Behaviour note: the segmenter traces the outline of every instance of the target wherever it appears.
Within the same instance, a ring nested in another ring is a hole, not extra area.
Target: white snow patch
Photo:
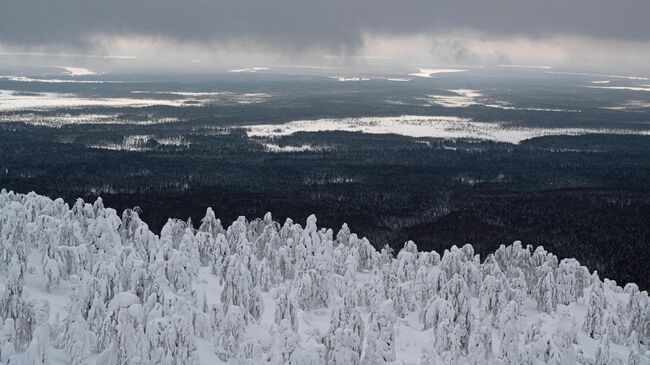
[[[265,101],[273,95],[266,93],[237,93],[225,91],[208,92],[198,91],[194,92],[190,91],[149,91],[135,90],[130,93],[137,94],[162,95],[167,95],[179,97],[180,100],[187,100],[193,102],[198,102],[203,105],[212,104],[239,104],[243,105],[261,103]]]
[[[24,76],[2,76],[0,78],[16,82],[23,82],[46,83],[66,83],[89,84],[117,83],[123,83],[123,81],[105,80],[89,80],[67,79],[59,79],[43,78],[39,78]]]
[[[583,87],[600,89],[615,90],[624,90],[633,91],[650,92],[650,88],[644,85],[642,86],[585,86]]]
[[[131,135],[129,136],[125,136],[121,144],[97,144],[89,145],[88,147],[92,148],[112,150],[137,151],[147,151],[152,149],[147,145],[151,142],[155,141],[162,145],[187,147],[190,143],[180,136],[178,137],[158,137],[151,135]]]
[[[203,97],[218,96],[229,95],[233,93],[223,91],[215,92],[199,92],[177,91],[151,91],[139,90],[135,90],[130,92],[133,94],[142,94],[163,95],[167,95],[197,97]]]
[[[369,81],[370,79],[371,78],[363,77],[355,77],[335,76],[331,76],[328,78],[341,82],[350,82]]]
[[[263,144],[267,152],[277,153],[294,152],[318,151],[324,151],[329,149],[321,146],[314,146],[306,144],[299,146],[280,146],[277,144],[267,143]]]
[[[227,71],[233,73],[254,73],[256,72],[270,70],[270,68],[264,67],[251,67],[249,68],[231,69]]]
[[[76,94],[47,92],[45,93],[29,93],[17,92],[9,90],[0,90],[0,111],[39,110],[51,110],[69,108],[102,107],[137,107],[160,106],[173,106],[177,107],[198,106],[196,103],[188,103],[188,100],[180,99],[173,100],[157,99],[131,98],[100,98],[82,97]]]
[[[508,68],[527,69],[540,69],[545,70],[552,69],[552,67],[550,66],[529,65],[506,64],[502,64],[504,65],[498,65],[498,67],[504,68]]]
[[[575,76],[587,76],[607,78],[613,78],[633,80],[650,80],[650,78],[646,77],[636,76],[614,75],[603,74],[591,73],[569,72],[555,71],[545,71],[545,73],[550,74],[564,75]]]
[[[433,69],[419,68],[418,72],[409,74],[411,76],[430,78],[434,75],[439,74],[450,73],[454,73],[465,72],[468,70],[462,69],[450,69],[452,68],[447,69],[443,68]]]
[[[448,90],[455,95],[428,95],[432,103],[445,107],[466,107],[474,105],[480,105],[478,98],[483,96],[480,92],[476,90],[462,89],[458,89],[454,90]]]
[[[622,111],[650,108],[650,102],[646,101],[630,101],[623,104],[616,106],[606,107],[602,107],[602,109],[617,110],[624,110]]]
[[[408,82],[413,80],[410,78],[387,78],[384,80],[395,82]]]
[[[59,66],[59,67],[64,69],[69,75],[74,76],[81,76],[96,75],[96,73],[85,68],[79,67],[63,66]]]
[[[395,134],[413,137],[427,137],[449,139],[470,139],[487,140],[517,144],[524,140],[532,138],[553,135],[615,134],[629,134],[650,135],[650,131],[643,131],[622,129],[520,127],[503,123],[487,123],[477,122],[467,118],[443,116],[417,116],[407,115],[398,117],[374,117],[331,119],[305,120],[295,121],[283,124],[273,124],[251,125],[245,127],[249,137],[264,137],[285,136],[300,132],[344,131],[374,134]]]
[[[119,124],[148,125],[178,122],[181,120],[173,117],[157,118],[153,118],[145,120],[124,119],[118,114],[85,114],[75,115],[67,113],[52,115],[40,115],[32,113],[22,113],[18,114],[6,114],[2,116],[2,122],[19,122],[37,126],[60,127],[72,124]]]
[[[582,112],[579,110],[572,109],[550,108],[522,107],[513,106],[509,103],[500,101],[489,101],[480,91],[467,89],[455,89],[453,90],[447,90],[454,95],[427,95],[429,102],[436,105],[452,108],[462,108],[476,105],[481,106],[506,110],[534,111],[549,112],[566,112],[573,113]]]

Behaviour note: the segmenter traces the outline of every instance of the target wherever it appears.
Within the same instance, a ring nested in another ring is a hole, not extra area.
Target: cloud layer
[[[607,0],[346,0],[61,0],[52,1],[32,0],[4,0],[0,5],[0,43],[5,49],[40,50],[64,49],[82,53],[102,51],[107,53],[139,48],[138,44],[146,43],[145,48],[160,50],[163,46],[178,45],[195,48],[196,58],[233,51],[248,55],[279,54],[291,59],[315,54],[360,55],[400,41],[405,48],[379,49],[379,53],[417,53],[416,59],[426,59],[432,55],[439,60],[481,62],[486,58],[494,62],[509,62],[518,45],[533,46],[528,49],[530,59],[547,57],[533,45],[543,43],[547,52],[550,46],[553,58],[584,58],[584,54],[570,54],[570,44],[579,41],[583,50],[592,46],[603,48],[613,44],[632,50],[632,54],[619,53],[598,62],[626,64],[639,56],[635,48],[642,47],[641,56],[645,56],[650,40],[650,0],[626,0],[622,2]],[[414,52],[409,42],[421,48]],[[488,42],[492,48],[481,46],[480,42]]]
[[[81,43],[97,35],[138,35],[168,37],[181,40],[204,41],[241,39],[246,38],[294,47],[307,47],[316,45],[335,49],[359,46],[363,33],[407,34],[435,31],[471,30],[489,34],[512,36],[548,36],[564,34],[601,38],[610,38],[632,40],[650,40],[650,23],[647,18],[650,13],[650,3],[646,0],[626,0],[622,2],[607,0],[409,0],[402,1],[386,0],[195,0],[63,0],[52,1],[32,0],[5,0],[0,7],[0,39],[6,43],[39,45],[53,43]]]

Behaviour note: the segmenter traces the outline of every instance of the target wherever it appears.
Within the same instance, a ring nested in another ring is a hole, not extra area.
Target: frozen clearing
[[[615,90],[622,90],[635,91],[650,92],[650,88],[646,85],[643,85],[639,86],[586,86],[584,87],[600,89]]]
[[[413,137],[425,137],[449,139],[466,139],[489,140],[499,142],[518,143],[524,140],[532,138],[553,135],[615,134],[633,134],[650,135],[650,131],[643,131],[623,129],[554,128],[516,127],[501,123],[488,123],[478,122],[465,118],[442,116],[407,116],[394,117],[375,117],[332,119],[304,120],[291,122],[283,124],[272,124],[250,125],[245,127],[249,137],[270,137],[290,135],[299,132],[343,131],[352,132],[359,132],[373,134],[395,134]]]
[[[264,67],[251,67],[249,68],[231,69],[227,71],[231,73],[253,73],[261,71],[265,71],[270,70],[270,68]]]
[[[426,78],[430,78],[434,75],[438,74],[453,73],[465,72],[468,70],[460,69],[447,69],[442,68],[438,69],[419,69],[419,71],[418,72],[409,74],[411,76],[421,77]]]
[[[190,107],[197,107],[212,104],[218,105],[231,104],[245,105],[261,103],[269,99],[271,95],[264,93],[246,93],[242,94],[227,92],[147,92],[135,91],[131,93],[138,95],[169,95],[169,98],[126,97],[84,97],[77,94],[50,92],[23,92],[8,90],[0,90],[0,111],[43,110],[51,110],[71,108],[76,109],[91,107],[132,107],[137,108],[155,106]]]
[[[96,73],[85,68],[80,67],[60,66],[62,68],[70,75],[73,76],[81,76],[96,75]]]
[[[478,90],[464,89],[454,89],[450,90],[446,90],[452,95],[427,95],[427,101],[433,105],[436,105],[449,108],[464,108],[472,106],[481,106],[498,109],[506,110],[529,111],[552,112],[578,113],[582,111],[575,109],[549,108],[526,107],[514,106],[508,102],[491,100],[486,97]]]
[[[156,99],[134,98],[97,98],[81,97],[75,94],[47,92],[41,93],[29,93],[17,92],[9,90],[0,90],[0,111],[39,110],[47,110],[71,108],[102,107],[143,107],[159,105],[180,107],[181,106],[191,106],[194,104],[186,104],[185,100],[179,99],[174,100]]]

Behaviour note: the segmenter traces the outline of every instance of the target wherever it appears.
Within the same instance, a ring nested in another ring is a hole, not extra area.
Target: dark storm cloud
[[[138,35],[166,37],[182,41],[233,41],[244,38],[275,46],[300,47],[311,46],[335,49],[353,49],[360,44],[364,32],[392,35],[437,31],[472,30],[497,36],[539,36],[570,35],[644,41],[650,39],[650,0],[640,0],[415,0],[183,0],[0,0],[0,42],[23,46],[65,44],[82,44],[92,35]]]

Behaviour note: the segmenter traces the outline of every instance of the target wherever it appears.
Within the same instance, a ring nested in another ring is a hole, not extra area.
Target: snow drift
[[[157,236],[139,217],[136,209],[121,213],[104,206],[100,198],[91,205],[79,199],[72,205],[32,193],[24,195],[2,190],[0,196],[0,364],[38,364],[388,364],[641,364],[649,362],[650,324],[650,299],[634,283],[621,287],[611,280],[603,280],[573,259],[560,259],[540,247],[523,246],[519,241],[502,247],[483,259],[474,253],[471,245],[453,246],[441,254],[421,251],[409,240],[395,257],[387,247],[378,252],[365,238],[359,238],[344,224],[338,232],[318,227],[312,215],[303,226],[289,219],[281,225],[269,215],[249,222],[242,216],[225,229],[209,207],[197,230],[190,221],[170,219]]]

